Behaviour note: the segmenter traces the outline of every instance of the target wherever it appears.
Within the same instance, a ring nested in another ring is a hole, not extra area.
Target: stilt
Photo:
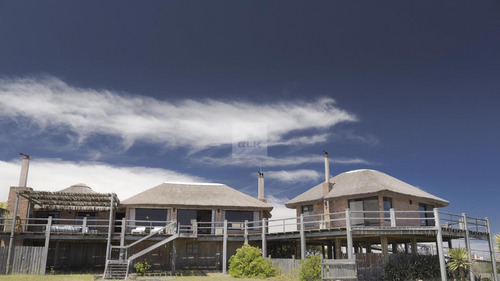
[[[388,241],[387,236],[381,236],[381,245],[382,255],[385,261],[386,262],[387,262],[389,257],[388,254]]]
[[[417,241],[415,237],[411,237],[410,239],[411,249],[411,253],[414,254],[418,254]]]
[[[341,255],[341,242],[340,238],[335,238],[335,254],[334,258],[336,259],[340,259],[342,258]]]
[[[437,235],[436,233],[437,239],[437,243],[439,260],[440,264],[441,278],[442,281],[447,281],[447,272],[444,253],[443,248],[442,230],[440,222],[439,213],[438,208],[434,208],[434,212],[435,226],[437,230]]]

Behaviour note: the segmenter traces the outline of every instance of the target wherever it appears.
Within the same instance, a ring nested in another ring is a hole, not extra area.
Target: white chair
[[[162,233],[164,229],[163,228],[165,227],[155,226],[151,231],[151,233],[157,234],[161,234]]]
[[[137,227],[134,229],[132,229],[131,234],[145,234],[146,230],[146,227]]]

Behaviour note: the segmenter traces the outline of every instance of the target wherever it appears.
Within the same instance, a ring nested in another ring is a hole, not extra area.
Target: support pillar
[[[222,272],[223,274],[227,274],[227,242],[228,236],[227,232],[228,228],[227,220],[224,220],[224,233],[223,240],[222,265]]]
[[[418,254],[417,241],[415,237],[411,237],[410,239],[411,249],[411,253],[414,254]]]
[[[488,234],[489,239],[488,240],[490,255],[492,262],[493,271],[493,275],[494,281],[499,281],[498,276],[496,259],[494,247],[493,238],[490,227],[489,219],[486,216],[485,221],[486,219],[486,223]]]
[[[301,259],[304,260],[305,260],[306,256],[306,242],[304,228],[304,217],[302,213],[300,216],[300,241],[301,255]]]
[[[367,241],[366,244],[366,253],[371,253],[371,248],[372,246],[371,241]]]
[[[437,235],[437,242],[439,261],[440,265],[441,279],[443,281],[447,281],[447,272],[444,253],[443,247],[442,230],[440,222],[439,213],[438,209],[434,207],[434,215],[435,225],[437,232],[436,237]]]
[[[107,240],[106,257],[106,262],[110,259],[111,255],[111,245],[112,233],[114,210],[114,198],[112,194],[110,194],[110,210],[108,228],[108,236]]]
[[[351,225],[351,221],[350,210],[348,207],[346,210],[346,224],[347,242],[347,246],[346,250],[347,254],[349,260],[353,260],[353,252],[352,254],[353,246],[352,232]]]
[[[397,254],[398,252],[398,244],[395,242],[393,242],[392,245],[392,252],[393,254]]]
[[[335,253],[334,258],[337,259],[341,259],[341,242],[340,238],[335,238]]]
[[[122,218],[121,225],[120,242],[120,246],[123,247],[124,247],[125,243],[125,238],[126,228],[126,219],[124,218]],[[120,252],[119,259],[122,260],[128,259],[127,258],[125,255],[124,249],[122,248],[120,248]]]
[[[329,259],[333,259],[333,247],[332,242],[330,239],[327,244],[327,258]]]
[[[388,240],[387,236],[381,236],[381,245],[382,255],[385,261],[386,262],[387,262],[389,257],[388,254]]]
[[[471,248],[470,245],[469,231],[468,226],[467,217],[465,213],[462,213],[462,219],[464,227],[465,233],[465,246],[467,250],[468,256],[467,255],[468,261],[472,266]],[[468,275],[470,275],[470,279],[471,281],[475,281],[475,277],[473,273],[472,272]],[[451,243],[451,239],[448,241],[449,245],[449,249],[453,248],[452,247]]]
[[[172,242],[171,262],[171,272],[172,276],[175,276],[176,268],[176,259],[177,255],[176,254],[176,243],[175,238]]]
[[[245,220],[244,227],[244,243],[247,244],[248,244],[248,220]]]
[[[11,270],[11,265],[12,253],[13,243],[15,235],[15,226],[17,217],[19,201],[19,190],[16,194],[16,200],[14,212],[12,220],[11,235],[10,235],[8,252],[7,256],[6,269],[6,274],[10,274]]]
[[[46,271],[46,267],[48,254],[50,240],[50,236],[52,223],[52,216],[49,216],[46,228],[45,235],[45,243],[42,256],[41,273],[39,274],[44,275],[45,275]]]
[[[267,219],[263,218],[265,219],[262,219],[262,235],[262,254],[263,258],[266,258],[267,256],[267,248],[266,233]]]

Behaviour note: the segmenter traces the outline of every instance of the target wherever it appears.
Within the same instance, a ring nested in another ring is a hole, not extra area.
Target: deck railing
[[[433,211],[399,211],[392,209],[388,211],[352,211],[348,209],[344,212],[337,212],[326,214],[319,214],[303,215],[301,224],[301,217],[293,217],[274,219],[268,219],[252,221],[227,221],[227,231],[229,235],[254,235],[261,234],[264,226],[265,233],[283,233],[300,231],[301,225],[306,230],[310,231],[314,230],[321,231],[329,229],[344,228],[348,225],[354,228],[361,227],[377,228],[398,227],[412,227],[435,228],[436,219]],[[50,227],[50,232],[64,234],[104,235],[108,233],[109,223],[108,219],[92,219],[84,217],[83,219],[52,218],[52,223]],[[470,231],[488,233],[487,219],[483,219],[469,216],[443,212],[439,212],[439,220],[443,228],[465,230],[465,226]],[[13,223],[13,218],[0,218],[0,232],[10,233],[14,224],[14,233],[46,233],[49,218],[38,218],[18,219]],[[123,232],[127,235],[146,235],[157,229],[167,225],[172,221],[128,220],[116,220],[112,226],[115,234]],[[192,220],[190,224],[176,226],[184,231],[199,235],[222,235],[224,231],[224,221],[215,221],[205,222]],[[167,230],[162,234],[166,235],[173,234],[172,230]],[[348,224],[346,218],[348,212],[350,219]]]

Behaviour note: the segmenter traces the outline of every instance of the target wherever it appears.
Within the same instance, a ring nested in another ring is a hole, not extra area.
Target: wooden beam
[[[434,208],[434,213],[435,227],[437,231],[436,233],[437,239],[436,237],[437,242],[439,261],[440,265],[441,279],[443,281],[447,281],[447,272],[445,259],[443,247],[442,228],[440,223],[439,212],[437,208]]]

